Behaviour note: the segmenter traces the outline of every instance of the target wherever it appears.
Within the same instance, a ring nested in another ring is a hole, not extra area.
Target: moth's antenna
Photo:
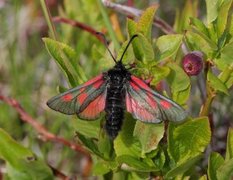
[[[127,45],[120,59],[120,62],[122,62],[122,60],[124,56],[124,55],[132,41],[133,41],[134,37],[135,38],[139,36],[136,34],[132,36]]]
[[[104,44],[108,51],[115,63],[117,63],[117,62],[112,53],[108,47],[108,43],[104,34],[100,32],[96,32],[96,34],[102,36],[103,40],[104,40]]]

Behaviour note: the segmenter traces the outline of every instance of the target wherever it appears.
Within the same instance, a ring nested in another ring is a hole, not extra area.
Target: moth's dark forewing
[[[80,90],[84,87],[83,86],[79,86],[53,97],[52,98],[48,100],[47,105],[52,109],[56,111],[60,112],[64,114],[70,115],[75,114],[78,107],[77,102],[77,98],[74,97],[76,97],[82,93]]]
[[[105,95],[106,91],[106,83],[102,73],[101,75],[98,76],[88,81],[82,85],[78,86],[52,98],[47,102],[47,105],[52,109],[68,115],[76,114],[80,117],[80,113],[83,118],[90,119],[96,119],[99,115],[104,109],[105,107],[105,103],[102,103],[106,101],[102,99],[106,97]],[[92,105],[91,108],[93,110],[84,110],[91,106],[88,105]],[[98,99],[100,103],[98,103],[94,100]],[[94,107],[92,102],[96,102]],[[89,116],[87,113],[84,112],[89,112],[90,114]]]
[[[134,76],[131,76],[131,78],[126,85],[126,107],[128,112],[132,113],[133,116],[138,119],[145,122],[152,123],[158,123],[164,120],[168,120],[176,122],[182,121],[187,118],[187,114],[183,108],[176,103],[169,99],[161,95],[155,91],[150,88],[144,81]]]
[[[179,105],[173,101],[167,98],[166,97],[159,94],[155,91],[151,90],[153,91],[151,92],[154,96],[156,98],[160,99],[160,101],[169,103],[172,105],[168,107],[167,108],[167,104],[165,103],[162,106],[160,103],[160,107],[163,112],[164,112],[163,116],[163,120],[164,119],[175,122],[180,122],[184,121],[187,117],[188,115],[186,111]]]
[[[106,102],[106,84],[103,84],[96,92],[89,96],[88,97],[83,103],[80,107],[79,112],[77,112],[77,116],[81,119],[88,120],[94,120],[100,117],[101,113],[104,111]]]

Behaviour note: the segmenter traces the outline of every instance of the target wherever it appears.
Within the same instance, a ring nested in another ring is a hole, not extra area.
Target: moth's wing
[[[104,109],[105,108],[106,92],[106,83],[103,77],[103,74],[100,75],[88,81],[82,85],[69,90],[65,92],[50,99],[47,103],[48,106],[52,109],[68,115],[77,114],[77,116],[83,119],[96,119]]]
[[[187,114],[183,108],[173,101],[161,95],[155,91],[150,88],[144,81],[136,77],[131,75],[131,79],[127,82],[126,87],[126,107],[127,111],[131,113],[135,118],[145,122],[152,123],[158,123],[164,120],[168,120],[176,122],[182,121],[182,120],[186,119],[187,115]]]

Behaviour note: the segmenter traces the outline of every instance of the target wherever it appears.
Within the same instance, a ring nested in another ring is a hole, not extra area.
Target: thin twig
[[[66,18],[58,16],[52,18],[53,22],[62,23],[68,24],[74,27],[77,27],[88,32],[93,35],[100,41],[103,43],[105,42],[103,41],[102,37],[97,34],[98,32],[98,31],[92,28],[92,27],[80,22]]]
[[[199,115],[202,116],[207,116],[209,115],[212,102],[216,95],[216,91],[211,87],[209,82],[208,81],[207,76],[208,72],[211,68],[212,65],[211,64],[208,60],[205,64],[204,72],[205,76],[206,84],[206,97],[204,102],[201,107]]]
[[[62,180],[70,180],[73,179],[69,177],[64,174],[57,169],[53,167],[50,165],[48,165],[52,171],[54,176],[60,178]]]
[[[36,131],[42,135],[44,140],[48,140],[60,143],[70,148],[71,149],[83,154],[87,159],[87,165],[88,170],[90,166],[91,163],[92,165],[90,153],[79,145],[69,141],[61,137],[59,137],[53,134],[46,129],[43,125],[39,123],[26,112],[22,107],[19,102],[12,98],[6,97],[0,94],[0,99],[15,109],[20,116],[22,121],[23,121],[31,125]]]
[[[1,172],[1,168],[0,171],[0,180],[4,179],[3,178],[3,173]]]
[[[114,3],[108,0],[102,0],[103,5],[118,12],[126,15],[130,17],[140,17],[143,12],[143,11],[132,7],[119,4]],[[173,34],[175,33],[172,27],[163,20],[160,18],[155,16],[154,18],[154,22],[153,24],[161,29],[164,33],[169,34]]]
[[[51,16],[52,18],[50,11],[46,0],[42,0],[40,1],[41,3],[42,9],[44,13],[45,17],[46,20],[49,28],[51,32],[51,34],[53,38],[53,39],[57,40],[57,36],[55,28],[53,22],[52,24]]]

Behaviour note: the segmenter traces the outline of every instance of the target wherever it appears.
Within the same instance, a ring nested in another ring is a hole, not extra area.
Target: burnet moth
[[[106,72],[103,73],[81,85],[71,89],[50,99],[46,104],[52,109],[59,112],[70,115],[76,114],[80,119],[91,120],[97,119],[104,110],[106,114],[106,118],[105,129],[110,138],[114,139],[120,130],[123,122],[125,110],[132,114],[134,118],[146,123],[160,123],[161,121],[168,120],[176,122],[184,120],[187,116],[187,114],[183,108],[176,103],[153,90],[141,79],[131,74],[122,62],[125,53],[133,40],[137,35],[132,36],[127,45],[119,61],[116,60],[107,46],[107,42],[103,34],[99,34],[104,38],[106,47],[115,63],[114,67]]]

